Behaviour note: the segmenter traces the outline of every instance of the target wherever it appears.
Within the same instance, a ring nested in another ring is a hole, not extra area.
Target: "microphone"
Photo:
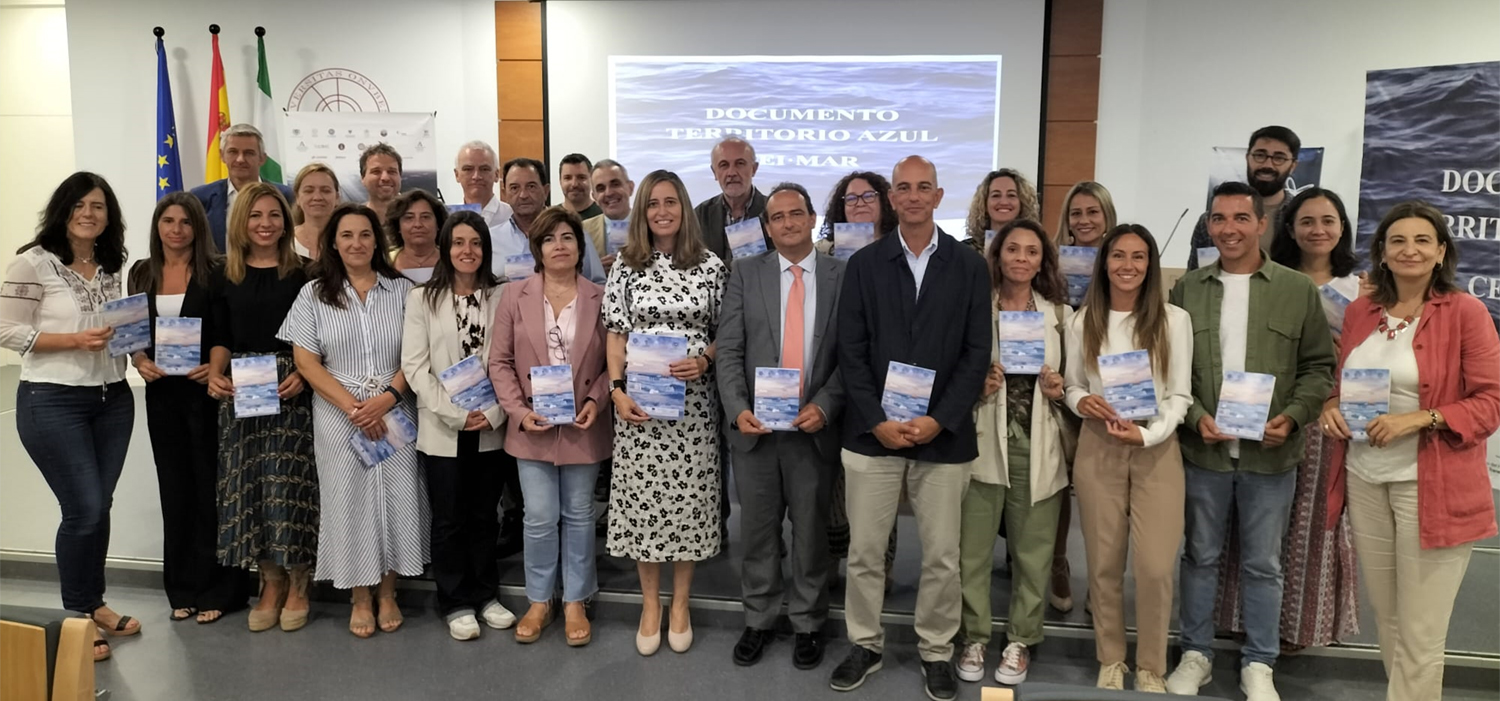
[[[1179,216],[1179,217],[1171,231],[1167,240],[1159,249],[1164,252],[1166,251],[1180,224],[1183,219],[1190,209],[1185,207],[1183,211]]]

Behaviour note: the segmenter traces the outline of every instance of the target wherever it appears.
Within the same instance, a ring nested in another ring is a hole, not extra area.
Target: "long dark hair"
[[[489,229],[482,217],[476,211],[457,211],[447,218],[434,241],[440,253],[431,278],[422,285],[424,298],[432,311],[436,312],[442,297],[452,291],[457,274],[452,262],[453,229],[460,225],[468,226],[479,234],[482,251],[481,267],[476,273],[475,290],[488,290],[502,284],[493,271],[493,247]]]
[[[1370,253],[1373,268],[1369,277],[1375,288],[1371,296],[1372,301],[1385,307],[1398,302],[1394,276],[1383,262],[1387,235],[1392,225],[1401,220],[1411,218],[1424,220],[1434,228],[1438,242],[1445,247],[1444,257],[1432,272],[1425,298],[1461,291],[1454,278],[1458,260],[1457,247],[1441,211],[1425,201],[1415,200],[1398,203],[1386,214],[1377,227],[1371,242]]]
[[[341,309],[346,309],[344,286],[348,279],[347,270],[337,250],[337,233],[340,221],[346,216],[360,216],[367,219],[374,235],[374,248],[372,252],[371,267],[378,275],[393,279],[403,278],[389,260],[386,237],[378,216],[373,209],[359,203],[344,203],[334,209],[321,237],[319,258],[312,268],[312,279],[319,285],[318,292],[319,299],[326,304]]]
[[[1061,273],[1057,246],[1039,223],[1028,219],[1016,219],[1002,227],[986,250],[985,254],[994,290],[998,295],[1003,279],[1001,253],[1006,239],[1018,230],[1030,231],[1039,239],[1042,251],[1040,267],[1031,282],[1031,288],[1048,301],[1059,305],[1067,303],[1068,299],[1066,280]]]
[[[437,228],[441,230],[444,226],[448,215],[445,205],[433,194],[425,190],[418,188],[406,192],[397,197],[388,207],[386,223],[387,233],[387,242],[394,248],[404,247],[405,243],[400,231],[400,221],[416,201],[426,201],[432,210]]]
[[[855,171],[846,175],[838,181],[833,190],[826,208],[821,234],[831,242],[834,238],[834,224],[848,222],[844,198],[853,179],[865,180],[877,194],[879,216],[875,226],[875,238],[879,238],[897,227],[898,223],[897,215],[890,201],[890,185],[887,179],[879,174],[868,171]]]
[[[22,253],[34,247],[40,247],[56,256],[65,266],[73,263],[73,251],[68,239],[67,226],[75,207],[94,189],[101,190],[106,203],[107,220],[102,231],[95,241],[94,260],[105,273],[117,273],[122,269],[128,253],[124,241],[125,228],[119,203],[111,187],[103,177],[91,172],[79,171],[69,176],[55,189],[39,218],[39,222],[34,239],[16,251]]]
[[[180,191],[168,194],[157,202],[151,217],[149,246],[150,256],[132,269],[128,285],[131,294],[146,292],[154,293],[160,289],[165,258],[164,250],[159,231],[159,222],[168,208],[175,205],[183,209],[189,226],[193,232],[193,241],[189,266],[192,271],[192,283],[206,286],[213,267],[219,263],[219,254],[204,210],[199,200],[188,192]]]
[[[1133,341],[1137,347],[1149,351],[1155,371],[1165,374],[1170,366],[1171,349],[1168,337],[1166,306],[1164,299],[1159,250],[1152,234],[1144,226],[1137,224],[1121,224],[1113,229],[1103,240],[1096,258],[1092,281],[1084,298],[1083,347],[1085,364],[1097,370],[1100,350],[1107,335],[1112,289],[1108,274],[1109,257],[1123,236],[1133,235],[1143,240],[1148,250],[1148,268],[1133,309],[1135,337]]]
[[[1299,193],[1283,208],[1276,224],[1276,234],[1272,244],[1270,253],[1272,261],[1295,270],[1301,269],[1302,250],[1295,236],[1295,225],[1298,212],[1303,205],[1316,198],[1326,199],[1333,205],[1340,220],[1340,238],[1329,255],[1332,275],[1336,277],[1344,277],[1353,273],[1358,264],[1358,260],[1353,251],[1353,230],[1344,204],[1339,196],[1333,191],[1318,187],[1311,187]]]

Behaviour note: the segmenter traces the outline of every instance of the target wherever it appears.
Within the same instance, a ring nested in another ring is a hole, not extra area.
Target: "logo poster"
[[[289,186],[303,166],[313,162],[324,162],[337,174],[343,201],[367,202],[368,194],[360,178],[359,159],[365,149],[383,142],[394,148],[402,157],[402,191],[420,188],[438,195],[437,167],[438,163],[433,113],[353,112],[286,112],[283,145],[283,174]]]

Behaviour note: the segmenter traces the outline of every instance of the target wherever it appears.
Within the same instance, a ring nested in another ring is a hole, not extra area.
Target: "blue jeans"
[[[517,459],[519,477],[525,504],[523,523],[526,593],[531,602],[549,602],[557,591],[559,559],[561,563],[564,602],[579,602],[587,600],[597,592],[597,574],[594,561],[595,543],[593,491],[599,463],[560,466],[545,462]]]
[[[62,515],[55,542],[63,608],[87,614],[104,605],[105,580],[104,567],[110,539],[110,512],[113,494],[122,471],[133,426],[135,410],[131,389],[124,380],[105,386],[73,386],[22,381],[17,392],[17,429],[20,441],[59,501]]]
[[[1180,570],[1180,601],[1181,647],[1186,651],[1196,651],[1212,659],[1211,646],[1215,632],[1213,615],[1221,559],[1231,521],[1231,513],[1236,514],[1240,543],[1243,602],[1242,619],[1245,631],[1241,665],[1258,662],[1274,667],[1279,651],[1279,628],[1283,582],[1281,552],[1294,498],[1297,474],[1296,469],[1272,475],[1243,472],[1213,472],[1185,462],[1186,540]]]

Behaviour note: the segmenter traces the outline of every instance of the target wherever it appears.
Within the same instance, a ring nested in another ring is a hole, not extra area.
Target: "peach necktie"
[[[805,386],[806,378],[803,366],[804,352],[804,312],[805,288],[802,279],[803,268],[794,264],[790,268],[793,278],[787,301],[783,334],[782,367],[799,370],[799,383]]]

